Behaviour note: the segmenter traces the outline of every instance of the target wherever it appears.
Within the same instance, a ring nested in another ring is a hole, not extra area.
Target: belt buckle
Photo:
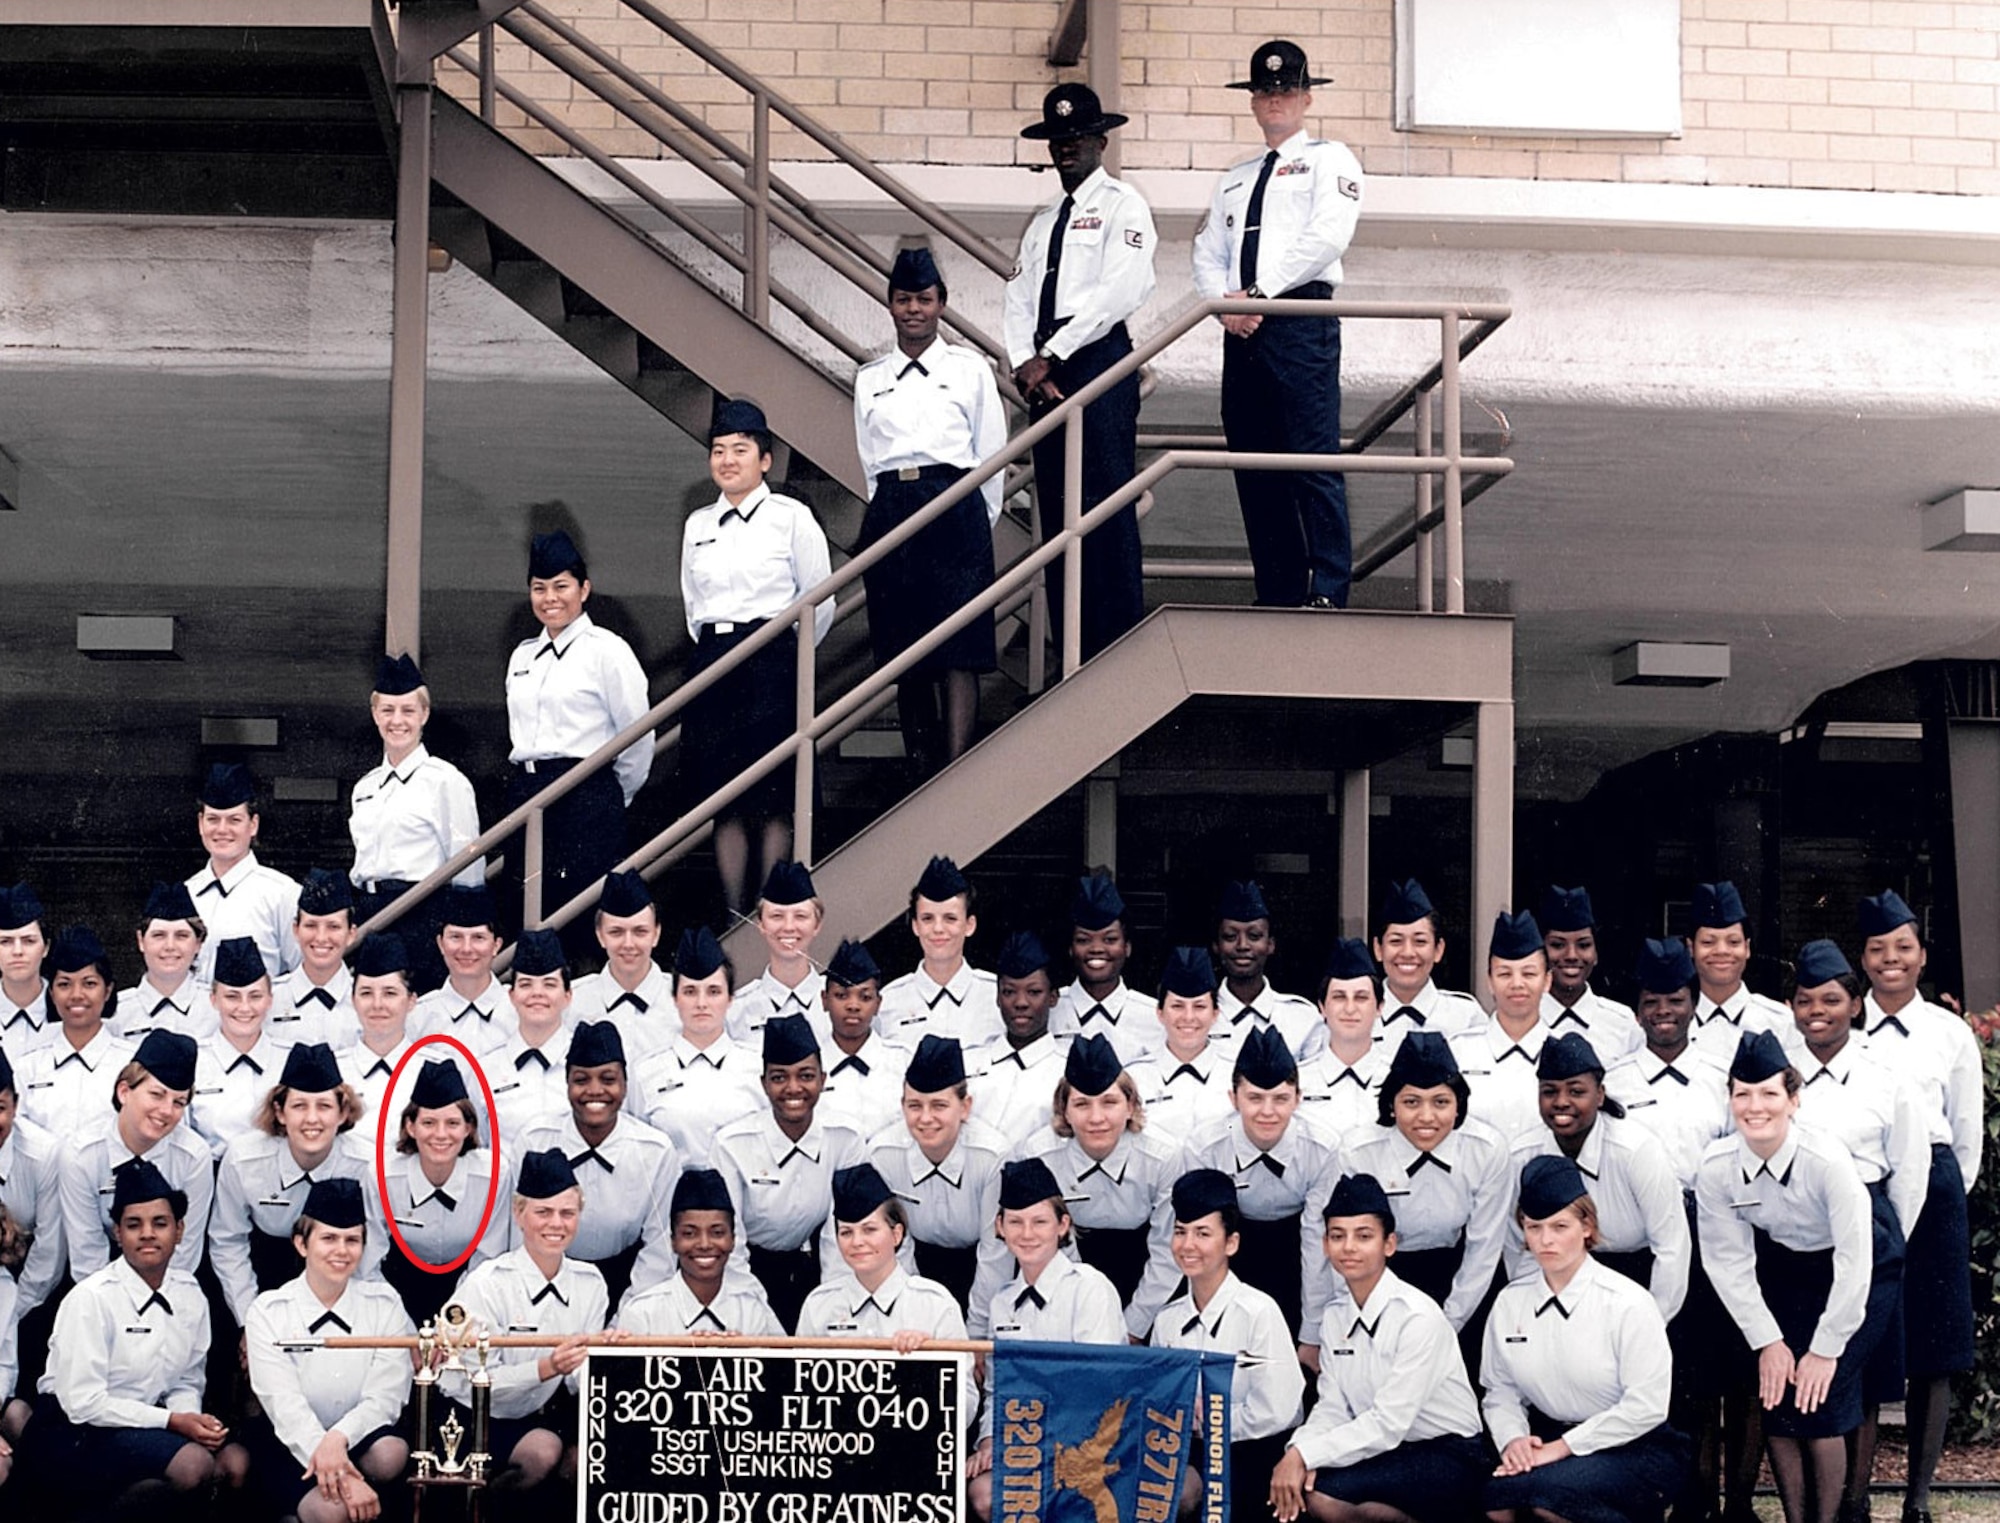
[[[535,759],[530,758],[523,761],[522,766],[529,775],[537,775],[537,763]]]
[[[719,621],[711,623],[709,627],[712,633],[720,635],[728,635],[734,633],[737,627],[736,623]]]
[[[921,468],[912,466],[906,466],[898,469],[897,474],[898,481],[911,482],[921,479]]]

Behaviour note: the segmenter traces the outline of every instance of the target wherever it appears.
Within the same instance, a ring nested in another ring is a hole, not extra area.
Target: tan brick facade
[[[1683,135],[1677,139],[1496,138],[1397,131],[1393,124],[1393,0],[1334,0],[1270,7],[1221,5],[1208,0],[1126,0],[1123,57],[1124,161],[1127,167],[1215,169],[1235,160],[1254,139],[1243,95],[1223,87],[1242,72],[1249,48],[1268,35],[1296,36],[1335,83],[1316,92],[1315,127],[1350,143],[1371,173],[1859,189],[2000,195],[2000,5],[1938,0],[1683,0]],[[1059,74],[1044,61],[1057,0],[671,0],[670,13],[880,161],[1005,165],[1039,153],[1015,135]],[[733,138],[746,140],[752,116],[746,95],[612,0],[547,0],[548,5]],[[603,105],[578,99],[570,80],[502,37],[502,74],[614,153],[652,158],[658,145],[632,127],[610,129]],[[780,129],[773,142],[783,158],[822,157],[809,142]],[[453,92],[470,93],[466,75],[447,67],[441,75]],[[536,146],[563,152],[552,136]]]

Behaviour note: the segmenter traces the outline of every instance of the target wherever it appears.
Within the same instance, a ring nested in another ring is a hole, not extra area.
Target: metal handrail
[[[645,867],[707,825],[713,813],[791,757],[795,764],[794,853],[802,861],[812,860],[812,780],[819,738],[886,691],[899,675],[977,617],[1025,589],[1035,574],[1060,556],[1065,560],[1062,672],[1072,676],[1080,665],[1082,538],[1176,469],[1336,470],[1351,474],[1386,474],[1444,483],[1439,528],[1443,535],[1447,614],[1464,613],[1462,514],[1467,476],[1489,480],[1512,470],[1511,458],[1462,453],[1458,360],[1512,315],[1506,305],[1285,299],[1218,298],[1192,303],[1143,344],[1021,432],[916,513],[798,597],[716,664],[686,681],[638,720],[482,833],[477,839],[383,909],[364,930],[396,918],[517,830],[524,830],[523,924],[563,926],[596,903],[600,881],[545,916],[541,900],[542,830],[546,809],[778,639],[792,637],[800,643],[795,733],[618,865]],[[1258,454],[1211,450],[1169,450],[1087,514],[1081,510],[1083,409],[1207,319],[1231,314],[1436,321],[1442,446],[1429,453],[1429,429],[1421,430],[1417,453],[1408,457]],[[1058,428],[1065,434],[1065,520],[1062,530],[1016,562],[988,590],[825,709],[818,711],[813,610],[845,589]],[[1428,593],[1428,579],[1418,591],[1420,607]]]

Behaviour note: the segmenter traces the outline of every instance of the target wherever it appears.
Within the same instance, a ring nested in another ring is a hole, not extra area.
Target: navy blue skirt
[[[1821,1406],[1808,1415],[1797,1411],[1794,1389],[1788,1386],[1779,1405],[1763,1413],[1764,1432],[1770,1436],[1800,1439],[1842,1436],[1857,1429],[1862,1417],[1864,1373],[1870,1354],[1889,1326],[1893,1311],[1900,1302],[1900,1234],[1895,1238],[1893,1255],[1877,1214],[1875,1246],[1878,1262],[1863,1322],[1836,1363],[1834,1376]],[[1782,1339],[1796,1358],[1809,1352],[1811,1341],[1834,1285],[1833,1250],[1802,1251],[1785,1248],[1759,1229],[1755,1230],[1757,1282],[1768,1309],[1779,1324]]]
[[[877,664],[882,666],[991,587],[994,579],[993,545],[984,496],[976,490],[864,574],[871,642]],[[958,466],[930,465],[909,481],[892,472],[877,477],[855,552],[861,553],[920,511],[968,472]],[[978,616],[910,669],[913,676],[952,670],[983,672],[995,670],[995,625],[991,612]]]
[[[303,1498],[317,1489],[317,1482],[301,1477],[302,1465],[276,1435],[267,1417],[260,1413],[243,1423],[234,1437],[247,1448],[250,1456],[249,1482],[274,1517],[295,1515]],[[349,1444],[349,1458],[357,1460],[380,1439],[399,1436],[397,1427],[383,1425]],[[400,1478],[386,1483],[369,1482],[380,1493],[402,1484]]]
[[[1493,1465],[1485,1445],[1476,1437],[1449,1435],[1404,1444],[1346,1467],[1322,1467],[1315,1473],[1313,1490],[1352,1505],[1374,1503],[1389,1506],[1424,1523],[1453,1523],[1475,1511]]]
[[[683,711],[678,765],[685,806],[691,808],[795,733],[798,648],[795,627],[761,650],[743,666],[689,703]],[[724,819],[791,814],[794,802],[794,763],[785,760],[721,811]],[[688,660],[686,674],[689,681],[719,662],[763,627],[764,620],[738,625],[729,635],[704,630]]]
[[[1668,1506],[1681,1495],[1690,1467],[1690,1450],[1686,1439],[1669,1425],[1665,1424],[1623,1446],[1555,1461],[1519,1475],[1490,1477],[1485,1483],[1480,1507],[1486,1511],[1543,1509],[1573,1523],[1661,1523]],[[1535,1413],[1537,1435],[1549,1441],[1571,1425],[1548,1422]]]
[[[1756,1389],[1756,1361],[1742,1334],[1717,1295],[1702,1263],[1694,1198],[1690,1191],[1685,1196],[1692,1252],[1687,1292],[1680,1310],[1667,1328],[1674,1364],[1674,1398],[1679,1403],[1706,1403],[1735,1392]]]
[[[190,1440],[163,1428],[113,1427],[71,1423],[55,1394],[43,1393],[34,1397],[31,1415],[18,1443],[15,1481],[27,1495],[37,1492],[51,1503],[58,1500],[67,1508],[85,1507],[116,1499],[143,1482],[164,1480],[168,1467]]]
[[[1955,1154],[1946,1144],[1933,1144],[1927,1199],[1908,1241],[1905,1269],[1905,1304],[1904,1331],[1907,1375],[1912,1379],[1926,1379],[1969,1371],[1974,1363],[1974,1327],[1969,1265],[1969,1234],[1965,1185]]]
[[[1866,1408],[1903,1399],[1905,1387],[1905,1293],[1906,1251],[1902,1230],[1888,1198],[1885,1182],[1870,1185],[1875,1251],[1867,1318],[1849,1350],[1865,1360],[1862,1377],[1862,1402]]]

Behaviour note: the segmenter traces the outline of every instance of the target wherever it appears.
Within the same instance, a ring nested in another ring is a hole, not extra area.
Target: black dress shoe
[[[1901,1512],[1901,1523],[1933,1523],[1933,1516],[1931,1510],[1926,1507],[1914,1507],[1906,1505]]]
[[[1340,608],[1328,595],[1320,594],[1309,597],[1304,605],[1307,609],[1332,611]]]

